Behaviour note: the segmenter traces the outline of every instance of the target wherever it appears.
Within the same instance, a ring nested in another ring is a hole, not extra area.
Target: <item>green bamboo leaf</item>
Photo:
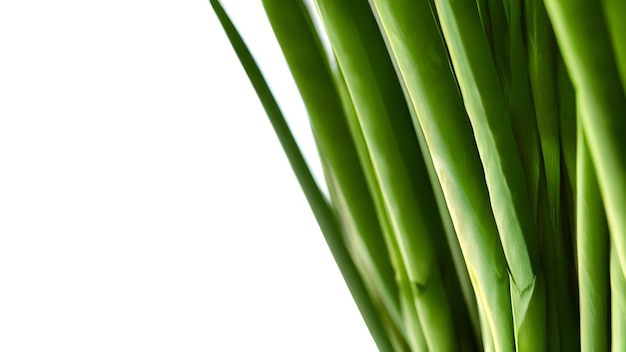
[[[380,351],[393,351],[388,337],[381,323],[373,303],[366,290],[365,285],[349,255],[336,219],[332,211],[314,180],[279,108],[267,84],[253,58],[219,1],[215,0],[209,0],[232,45],[258,95],[299,182],[311,207],[333,256],[352,295]]]
[[[582,108],[582,124],[597,176],[610,230],[622,268],[626,268],[626,218],[623,213],[626,208],[626,144],[622,141],[626,133],[626,98],[620,82],[619,75],[600,2],[593,0],[546,0],[545,3],[561,50]]]
[[[580,316],[580,329],[581,351],[609,351],[610,302],[609,269],[610,244],[608,228],[596,177],[587,145],[582,128],[578,128],[578,137],[577,178],[577,207],[578,221],[576,230],[579,284]]]

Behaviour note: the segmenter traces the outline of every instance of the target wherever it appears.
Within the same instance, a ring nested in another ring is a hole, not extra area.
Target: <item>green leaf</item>
[[[430,326],[424,333],[430,349],[445,351],[455,349],[454,333],[449,304],[442,285],[437,283],[441,278],[433,243],[429,236],[440,236],[444,235],[430,233],[429,221],[438,220],[426,218],[424,208],[435,204],[422,204],[417,196],[422,191],[420,178],[429,182],[424,166],[417,164],[421,156],[408,110],[374,17],[366,0],[344,0],[338,1],[320,0],[316,3],[353,101],[359,125],[369,152],[373,167],[393,232],[400,250],[401,257],[413,286],[418,287],[416,304],[422,326]]]
[[[524,8],[528,65],[543,161],[542,175],[546,178],[539,191],[547,193],[547,200],[539,210],[548,214],[548,225],[543,232],[551,250],[544,251],[544,265],[553,267],[546,274],[549,295],[553,296],[548,302],[552,304],[556,303],[560,333],[561,347],[566,350],[578,349],[578,339],[572,337],[579,335],[577,312],[577,303],[575,299],[574,260],[571,249],[572,238],[563,232],[561,217],[561,153],[559,103],[557,83],[557,51],[555,38],[542,0],[525,0]]]
[[[502,245],[515,290],[511,290],[516,337],[520,336],[522,326],[534,326],[537,334],[542,334],[545,321],[541,314],[542,308],[535,304],[526,304],[529,295],[535,296],[541,302],[545,293],[541,291],[542,285],[536,285],[537,275],[539,269],[539,251],[531,204],[522,166],[516,150],[518,150],[505,95],[500,81],[501,77],[491,56],[488,39],[485,35],[475,3],[461,0],[437,0],[436,4],[450,56],[463,97],[465,107],[469,116],[485,173],[492,208],[498,228]],[[509,341],[500,341],[494,337],[496,350],[513,350]],[[511,74],[511,92],[517,92],[516,84],[522,84],[523,75],[515,79],[515,69]],[[513,6],[505,7],[505,13],[516,12]],[[510,51],[496,48],[496,56],[503,51],[505,56]],[[500,72],[507,72],[507,64],[504,60]],[[491,23],[494,35],[503,25],[496,27]],[[537,348],[542,349],[540,337]],[[490,6],[491,18],[495,17]],[[530,307],[534,307],[532,312],[526,311]],[[534,323],[526,322],[530,318]],[[522,94],[525,89],[519,88]],[[517,52],[511,51],[511,55]]]
[[[366,290],[363,280],[360,276],[350,256],[343,240],[339,226],[333,212],[329,206],[312,176],[280,110],[266,82],[252,56],[218,0],[210,0],[210,2],[263,105],[298,180],[311,207],[333,256],[368,327],[380,351],[393,351],[392,347],[371,299]]]
[[[609,351],[610,311],[610,305],[611,301],[609,280],[610,244],[608,228],[596,177],[595,172],[582,128],[578,128],[577,184],[577,209],[578,219],[576,231],[580,306],[580,331],[581,351]]]
[[[620,82],[619,75],[600,2],[593,0],[546,0],[545,4],[555,31],[556,37],[573,84],[582,110],[582,124],[592,159],[594,164],[611,234],[622,269],[626,268],[626,218],[623,213],[626,208],[626,144],[622,141],[626,133],[626,98]]]
[[[419,195],[420,201],[425,204],[437,203],[437,207],[424,207],[425,216],[432,219],[441,218],[441,223],[434,221],[429,222],[433,233],[445,233],[445,238],[441,236],[432,236],[444,282],[444,286],[449,298],[458,342],[462,350],[475,350],[476,342],[480,340],[480,330],[476,299],[460,245],[438,176],[433,161],[430,149],[419,123],[419,119],[415,108],[411,102],[411,96],[402,75],[399,65],[393,53],[393,49],[379,14],[376,10],[374,0],[369,0],[391,59],[408,106],[428,177],[428,181],[423,178],[424,174],[423,170],[418,170],[413,177],[417,179],[421,190]],[[463,293],[464,301],[456,299],[459,291]],[[428,182],[432,187],[432,193],[427,188]],[[471,323],[474,331],[467,328]],[[431,10],[435,5],[431,3]]]
[[[626,1],[620,0],[603,0],[602,3],[606,20],[611,38],[614,51],[619,72],[621,76],[621,81],[623,89],[626,89],[626,21],[624,21],[624,14],[626,14]]]
[[[428,2],[424,1],[374,1],[399,69],[414,107],[426,140],[450,211],[469,271],[474,273],[473,281],[476,291],[482,293],[479,297],[487,309],[490,321],[497,322],[499,334],[508,334],[507,330],[502,328],[511,322],[511,310],[505,263],[499,243],[478,152],[474,143],[472,132],[448,60],[443,41]],[[512,346],[512,338],[509,334],[507,338]]]
[[[611,351],[616,352],[626,350],[626,334],[623,333],[626,331],[626,283],[625,274],[622,270],[621,264],[614,245],[615,243],[611,240],[610,261],[610,272],[611,294]]]
[[[349,128],[340,97],[321,43],[315,32],[314,26],[306,8],[302,2],[285,2],[281,0],[264,0],[263,5],[309,114],[311,124],[319,152],[326,162],[326,168],[336,182],[336,196],[341,199],[344,211],[340,212],[342,220],[350,224],[352,242],[357,242],[367,268],[374,281],[374,287],[381,295],[385,306],[393,320],[398,323],[401,321],[397,287],[395,283],[394,274],[373,203]]]

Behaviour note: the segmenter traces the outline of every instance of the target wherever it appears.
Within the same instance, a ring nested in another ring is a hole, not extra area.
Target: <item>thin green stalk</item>
[[[557,56],[557,76],[558,103],[561,158],[565,167],[566,174],[568,181],[569,192],[572,196],[572,202],[566,205],[569,216],[570,228],[575,230],[573,196],[576,186],[576,163],[577,153],[576,149],[577,121],[576,103],[575,92],[563,61],[561,55]]]
[[[212,6],[260,99],[302,189],[311,207],[333,256],[352,295],[380,351],[393,351],[388,337],[381,323],[373,303],[343,241],[337,220],[312,176],[280,110],[270,90],[252,56],[218,0],[209,0]]]
[[[425,219],[423,207],[435,205],[422,204],[415,195],[419,193],[411,171],[420,156],[409,114],[382,39],[367,0],[317,0],[316,4],[343,73],[356,110],[358,119],[370,156],[393,232],[398,244],[411,284],[416,287],[417,309],[422,326],[428,326],[424,333],[429,349],[441,351],[455,350],[454,332],[449,304],[442,285],[438,284],[441,278],[433,244],[429,236],[443,234],[430,234],[428,222],[434,219]],[[415,152],[406,150],[407,137],[412,137],[415,144]],[[398,127],[408,121],[410,129]],[[415,153],[408,158],[406,152]]]
[[[557,82],[559,113],[559,122],[560,138],[562,186],[561,191],[561,208],[562,222],[561,220],[563,234],[569,234],[570,237],[575,237],[576,227],[576,187],[577,182],[576,178],[577,140],[577,113],[575,92],[560,53],[557,56]],[[573,238],[570,250],[575,259],[577,256],[577,241]],[[571,264],[575,268],[576,262]]]
[[[476,139],[478,148],[485,171],[488,186],[490,190],[492,206],[501,233],[508,234],[501,238],[513,279],[520,290],[525,289],[534,282],[533,265],[538,259],[534,247],[530,253],[524,237],[532,243],[537,240],[530,241],[534,236],[532,216],[523,177],[523,170],[517,155],[510,120],[505,118],[508,114],[503,94],[498,81],[498,74],[488,54],[488,44],[480,25],[478,14],[473,3],[459,0],[448,1],[436,0],[437,7],[448,46]]]
[[[392,319],[389,315],[387,310],[381,309],[380,313],[382,322],[385,327],[394,351],[397,352],[411,352],[411,348],[408,343],[405,337],[405,328],[404,323],[399,327]],[[402,303],[400,306],[402,310]],[[421,329],[419,332],[421,333]],[[422,336],[423,339],[423,333]]]
[[[621,79],[622,87],[626,90],[626,21],[624,21],[624,16],[626,13],[626,1],[622,0],[603,0],[602,3],[606,20],[611,37],[616,60]]]
[[[526,34],[526,45],[528,49],[528,63],[542,154],[543,158],[543,173],[546,179],[544,183],[547,194],[547,202],[541,211],[547,212],[549,216],[550,231],[545,234],[552,237],[551,242],[553,251],[545,251],[544,263],[554,266],[556,277],[547,276],[548,286],[558,298],[557,307],[561,345],[564,350],[578,349],[578,339],[573,337],[579,335],[577,311],[577,302],[573,293],[576,289],[575,281],[574,262],[570,244],[573,240],[563,232],[561,217],[561,161],[560,124],[557,78],[557,52],[555,38],[542,0],[525,0],[524,9]]]
[[[491,26],[490,13],[489,8],[489,4],[488,0],[476,0],[477,7],[484,30],[491,45],[493,42],[493,34]],[[492,49],[493,51],[493,46]]]
[[[482,350],[485,352],[491,352],[495,351],[495,347],[493,337],[493,333],[492,333],[488,317],[486,311],[486,309],[482,307],[482,302],[478,302],[478,309],[481,329],[482,339],[481,337],[482,343]]]
[[[349,213],[349,208],[345,197],[341,191],[340,186],[334,173],[327,160],[322,153],[321,158],[325,177],[328,187],[333,208],[337,214],[340,225],[348,251],[364,281],[365,287],[373,301],[385,329],[395,350],[402,350],[402,346],[406,345],[406,337],[400,304],[398,296],[394,297],[398,302],[397,311],[391,310],[385,302],[385,293],[381,288],[381,284],[377,269],[371,259],[366,243],[358,232],[354,219]],[[398,288],[394,279],[394,288]]]
[[[626,315],[622,306],[618,304],[613,304],[611,308],[612,313],[611,316],[611,330],[612,334],[611,349],[612,352],[623,352],[626,348],[626,338],[624,335],[624,331],[626,331]],[[624,275],[623,273],[619,272],[614,275]]]
[[[562,258],[563,244],[559,215],[560,167],[559,156],[557,107],[549,69],[552,49],[544,39],[551,34],[540,21],[535,4],[524,3],[526,12],[522,17],[522,2],[518,0],[506,0],[504,6],[508,27],[500,30],[508,34],[505,38],[504,50],[508,50],[505,60],[496,56],[496,63],[504,61],[497,65],[500,69],[504,94],[507,104],[517,148],[525,178],[532,213],[535,220],[547,216],[548,220],[545,226],[541,228],[544,236],[549,236],[553,246],[549,246],[552,250],[547,252],[543,262],[554,261],[558,273],[569,263],[563,260],[557,261],[553,258]],[[518,350],[545,350],[547,346],[547,326],[538,326],[533,323],[541,320],[546,321],[545,315],[552,310],[544,309],[546,302],[546,291],[538,290],[532,301],[534,319],[526,319],[516,327],[516,346]],[[567,310],[575,307],[574,300],[562,299],[557,301],[557,310],[563,317],[563,321],[573,321],[559,326],[563,335],[573,335],[575,330],[568,327],[577,326]],[[547,286],[559,296],[565,296],[568,292],[567,281],[559,280],[546,275],[548,281]],[[532,257],[538,242],[536,233],[525,236]],[[544,277],[543,267],[539,268],[535,260],[533,266],[538,277]],[[547,201],[540,200],[544,195],[547,191]]]
[[[410,282],[404,273],[401,277],[399,284],[401,291],[401,300],[403,308],[403,314],[405,318],[405,325],[408,332],[410,332],[408,339],[412,352],[427,352],[429,351],[426,339],[419,318]]]
[[[418,117],[421,128],[427,141],[443,192],[451,214],[471,279],[477,293],[479,304],[484,307],[486,319],[505,344],[513,346],[510,300],[505,262],[498,240],[497,231],[489,203],[488,194],[478,154],[464,108],[448,60],[443,42],[428,1],[374,1],[383,28],[390,42],[390,46]],[[428,55],[424,55],[424,48],[428,48]]]
[[[619,75],[600,2],[593,0],[546,0],[545,3],[555,31],[556,37],[582,107],[582,123],[595,168],[612,238],[614,242],[622,269],[626,268],[626,217],[622,214],[626,208],[626,144],[622,141],[626,133],[626,98],[620,82]]]
[[[529,69],[528,60],[529,54],[525,48],[522,18],[522,5],[520,0],[507,0],[503,2],[505,10],[500,19],[492,17],[494,28],[500,35],[499,41],[495,42],[496,48],[495,62],[498,70],[509,114],[518,153],[524,173],[532,214],[535,220],[538,209],[539,185],[541,159],[541,150],[536,112],[533,108],[535,104]],[[537,247],[537,239],[531,236],[526,240],[530,241],[529,247]],[[495,3],[502,3],[502,0],[490,0],[490,4]],[[500,15],[494,11],[496,17]]]
[[[559,301],[563,297],[559,296],[559,280],[557,266],[557,261],[551,256],[555,253],[557,253],[555,241],[555,237],[551,235],[552,229],[550,214],[546,211],[540,211],[537,217],[537,226],[540,237],[542,240],[542,253],[544,260],[544,269],[547,289],[546,296],[546,332],[548,337],[547,342],[547,349],[550,351],[559,351],[563,350],[561,346],[561,318],[558,313]],[[538,205],[539,209],[548,209],[548,204],[546,180],[543,176],[540,183],[541,190]]]
[[[380,292],[384,305],[395,322],[400,323],[400,311],[397,286],[394,281],[394,275],[374,207],[348,126],[340,97],[332,77],[332,73],[321,43],[315,32],[312,21],[304,4],[298,1],[285,2],[281,0],[264,0],[263,5],[309,114],[313,131],[320,153],[324,158],[337,183],[336,192],[343,201],[346,211],[342,212],[342,217],[352,225],[353,242],[358,242],[364,256],[365,266],[371,270],[376,289]]]
[[[608,351],[609,347],[610,313],[610,296],[609,273],[610,243],[607,223],[592,162],[582,128],[579,128],[578,135],[577,182],[577,210],[578,218],[576,234],[578,253],[579,298],[580,302],[580,329],[581,351]]]
[[[418,314],[414,296],[410,284],[397,242],[392,229],[379,184],[370,155],[357,116],[352,99],[348,91],[343,74],[339,68],[335,77],[351,131],[370,191],[373,197],[375,208],[382,227],[383,233],[396,275],[396,281],[400,289],[400,298],[403,321],[404,334],[412,351],[429,351]]]
[[[464,351],[475,350],[476,342],[480,342],[480,329],[476,298],[458,239],[450,213],[446,203],[445,196],[437,175],[430,150],[423,132],[419,124],[419,119],[415,108],[411,101],[411,97],[397,60],[393,54],[393,48],[373,0],[369,1],[391,59],[404,95],[407,102],[411,117],[430,183],[432,187],[432,193],[423,187],[419,195],[421,203],[429,204],[436,203],[438,208],[428,207],[426,216],[434,218],[440,217],[443,228],[436,226],[430,229],[435,233],[443,232],[447,236],[432,236],[442,273],[445,288],[449,298],[459,345]],[[463,293],[464,301],[456,299],[459,291]],[[417,183],[425,186],[429,182],[421,180]],[[473,330],[467,329],[468,324],[472,324]],[[438,225],[434,220],[428,223]],[[423,175],[422,171],[417,175]],[[430,195],[434,195],[434,200]],[[431,5],[434,10],[434,4]]]
[[[489,42],[483,30],[475,3],[462,0],[437,0],[436,4],[446,41],[473,130],[485,173],[492,207],[511,277],[513,290],[511,292],[516,338],[522,338],[541,350],[546,348],[542,345],[545,338],[532,339],[532,334],[543,334],[545,330],[545,309],[531,301],[536,299],[540,302],[545,300],[545,292],[538,290],[545,285],[536,285],[537,275],[539,268],[539,251],[531,204],[521,162],[516,152],[516,145],[508,109],[496,66],[490,54]],[[513,346],[496,338],[496,350],[512,350]],[[523,325],[532,327],[527,339],[523,337],[526,333],[521,329]]]
[[[524,0],[524,7],[528,70],[530,79],[537,126],[543,160],[543,164],[547,180],[550,219],[553,232],[560,236],[560,153],[559,118],[556,67],[556,44],[545,8],[541,0]]]
[[[614,352],[621,352],[626,350],[626,334],[623,332],[626,331],[626,283],[625,274],[622,270],[613,240],[611,241],[610,260],[611,299],[611,350]]]

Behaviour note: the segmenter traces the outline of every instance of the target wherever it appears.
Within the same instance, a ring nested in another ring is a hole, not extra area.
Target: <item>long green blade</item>
[[[511,293],[516,337],[523,337],[524,333],[521,326],[533,326],[537,333],[542,333],[545,329],[545,309],[538,303],[545,300],[544,285],[536,285],[537,275],[539,268],[539,251],[531,204],[521,162],[516,152],[517,148],[506,101],[499,78],[498,70],[490,54],[490,47],[474,2],[459,0],[436,0],[436,4],[443,31],[473,130],[485,173],[491,203],[511,277],[512,289]],[[495,340],[497,350],[512,350],[513,346],[504,341]],[[530,337],[524,341],[537,344],[536,348],[543,349],[542,338],[534,340]]]
[[[583,131],[579,127],[578,138],[577,179],[577,209],[578,219],[576,233],[578,253],[579,296],[580,304],[580,329],[581,351],[609,351],[610,297],[609,273],[610,243],[608,229],[595,173]]]
[[[565,205],[569,218],[568,220],[570,229],[574,229],[574,212],[573,197],[576,186],[576,163],[577,153],[576,149],[577,137],[577,117],[575,92],[561,56],[558,54],[557,63],[557,82],[559,113],[559,124],[561,155],[562,163],[565,169],[568,183],[566,188],[568,189],[572,201]]]
[[[415,183],[412,170],[421,157],[416,141],[407,107],[374,17],[366,0],[343,0],[339,1],[319,0],[316,4],[343,73],[356,110],[359,123],[368,149],[390,221],[409,278],[416,289],[417,307],[422,326],[428,326],[424,333],[430,349],[443,351],[455,349],[454,332],[449,305],[442,285],[437,284],[441,279],[430,235],[443,236],[443,233],[430,234],[428,221],[422,208],[430,205],[422,204],[415,195],[421,191]],[[406,147],[411,137],[415,146],[408,156]],[[406,120],[409,128],[398,128]],[[425,180],[429,182],[423,166]]]
[[[357,116],[352,99],[348,91],[343,74],[339,68],[336,79],[352,135],[355,141],[358,154],[364,170],[366,179],[372,194],[377,214],[379,218],[396,275],[397,281],[400,291],[400,299],[406,339],[412,351],[428,351],[423,329],[417,311],[415,299],[400,252],[385,206],[381,190],[367,146]]]
[[[436,203],[438,208],[428,206],[425,210],[429,211],[425,216],[435,218],[440,216],[442,228],[433,228],[434,233],[443,231],[446,236],[433,236],[434,245],[437,252],[446,291],[450,301],[458,343],[464,351],[474,350],[481,337],[476,299],[465,261],[454,226],[436,170],[428,143],[420,125],[416,109],[412,103],[411,96],[396,58],[388,34],[385,30],[379,13],[373,0],[368,0],[375,16],[397,75],[409,109],[413,124],[429,179],[432,186],[432,192],[420,192],[420,202],[425,204]],[[459,291],[463,293],[464,301],[456,299]],[[472,324],[473,330],[467,329],[468,324]],[[426,180],[421,180],[420,183],[426,186]],[[435,199],[431,199],[430,195],[434,195]],[[436,224],[433,220],[431,223]]]
[[[448,60],[443,41],[439,33],[432,11],[427,1],[374,1],[393,53],[415,109],[430,150],[456,230],[479,299],[486,308],[486,315],[495,332],[504,336],[499,340],[507,340],[512,346],[512,337],[506,327],[511,325],[511,310],[505,262],[498,242],[497,231],[489,203],[488,195],[477,150],[473,140],[472,133]],[[428,48],[427,55],[423,48]],[[457,152],[463,150],[462,155]]]
[[[252,56],[218,0],[209,0],[262,103],[292,167],[318,222],[333,256],[353,297],[380,351],[394,351],[381,323],[372,301],[343,241],[342,236],[336,218],[314,180],[306,163],[270,90]]]
[[[549,242],[550,251],[544,251],[544,263],[548,268],[546,274],[549,293],[549,304],[556,303],[562,349],[571,350],[578,348],[578,339],[574,337],[579,335],[575,287],[574,258],[571,248],[573,239],[563,231],[561,217],[561,152],[557,65],[558,61],[556,43],[543,0],[525,0],[524,8],[528,65],[543,160],[544,188],[540,190],[547,193],[547,201],[544,207],[538,210],[548,214],[549,225],[546,229],[544,241]]]
[[[321,43],[315,32],[312,21],[304,4],[296,1],[264,0],[263,5],[307,109],[320,154],[324,157],[337,183],[337,190],[344,202],[346,210],[342,215],[353,226],[355,234],[354,238],[364,250],[366,265],[374,279],[376,289],[380,291],[386,308],[395,322],[400,323],[400,312],[397,287],[395,283],[394,275],[376,214],[354,143],[350,133],[340,97],[332,77],[332,73]]]
[[[613,240],[611,243],[610,264],[611,296],[611,351],[616,352],[620,352],[626,350],[626,322],[626,281],[625,274],[622,270]]]
[[[501,234],[507,234],[501,238],[513,279],[520,290],[527,288],[534,281],[533,265],[538,259],[536,248],[532,248],[533,252],[528,252],[525,238],[534,238],[533,224],[528,197],[523,179],[524,174],[519,159],[515,153],[516,149],[511,125],[502,90],[499,83],[497,69],[488,55],[489,49],[487,39],[482,30],[477,11],[474,3],[460,0],[436,0],[437,8],[461,90],[475,136],[490,191],[492,206]]]
[[[608,25],[618,68],[621,78],[622,87],[626,90],[626,21],[623,20],[626,13],[626,1],[620,0],[602,0],[606,21]]]
[[[626,208],[626,143],[622,140],[626,134],[626,99],[621,83],[603,13],[600,2],[595,0],[546,0],[545,3],[554,28],[558,43],[582,108],[582,123],[595,168],[611,234],[622,269],[626,268],[626,218],[623,213]]]

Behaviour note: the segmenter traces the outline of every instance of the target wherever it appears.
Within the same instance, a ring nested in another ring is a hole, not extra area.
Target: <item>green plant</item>
[[[273,97],[253,59],[218,0],[210,1],[266,110],[350,290],[380,350],[385,351],[514,351],[626,350],[626,140],[626,71],[626,1],[612,0],[316,0],[317,13],[310,13],[302,1],[263,0],[263,5],[306,106],[331,195],[327,200],[313,179]],[[317,31],[310,16],[320,16],[325,33]],[[327,36],[333,53],[325,53],[320,36]]]

